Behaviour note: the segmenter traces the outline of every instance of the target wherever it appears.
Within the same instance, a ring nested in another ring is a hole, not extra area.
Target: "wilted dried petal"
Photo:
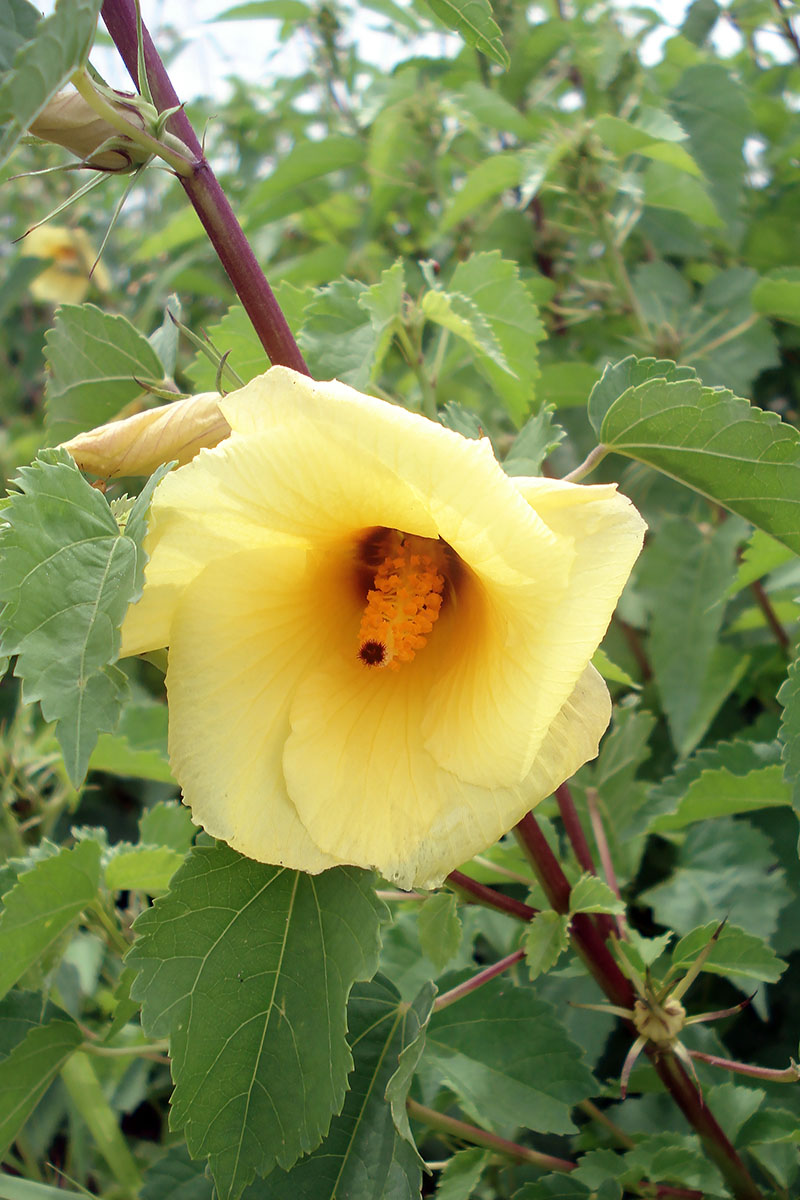
[[[123,476],[149,475],[161,464],[175,460],[181,465],[188,463],[202,448],[214,446],[230,434],[230,427],[219,408],[220,395],[213,391],[157,407],[124,419],[111,422],[79,435],[63,444],[81,469],[105,479]]]

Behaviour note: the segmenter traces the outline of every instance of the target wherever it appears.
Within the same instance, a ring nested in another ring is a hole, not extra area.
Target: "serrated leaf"
[[[800,267],[783,267],[772,271],[758,282],[752,291],[752,302],[754,310],[794,324],[800,324]]]
[[[584,873],[573,886],[570,893],[570,912],[621,914],[625,913],[625,905],[605,882],[597,876],[589,873]]]
[[[345,1038],[347,997],[354,981],[371,977],[377,965],[379,923],[384,906],[375,898],[367,873],[340,867],[315,877],[246,860],[224,845],[196,847],[173,881],[171,890],[136,921],[139,938],[126,961],[140,970],[132,995],[143,1002],[142,1022],[150,1036],[170,1036],[175,1086],[172,1103],[171,1126],[184,1129],[192,1156],[208,1155],[220,1198],[235,1200],[256,1173],[265,1174],[277,1165],[289,1169],[300,1155],[316,1148],[344,1099],[351,1059]]]
[[[788,676],[778,693],[777,700],[784,706],[779,735],[783,747],[782,756],[784,767],[784,777],[792,792],[792,803],[800,809],[800,659],[796,659],[794,663],[789,667]]]
[[[628,1184],[638,1183],[642,1178],[699,1189],[712,1194],[722,1188],[720,1178],[713,1166],[704,1155],[699,1142],[695,1136],[670,1133],[646,1134],[625,1157],[627,1169],[623,1179]]]
[[[543,1132],[573,1132],[570,1109],[591,1094],[596,1086],[578,1048],[571,1040],[552,1009],[529,988],[518,988],[493,980],[454,1004],[433,1014],[428,1026],[424,1061],[434,1064],[439,1081],[453,1091],[470,1117],[494,1129],[524,1126]]]
[[[570,918],[566,915],[557,913],[551,910],[545,910],[536,915],[529,924],[526,932],[525,943],[526,958],[531,980],[552,969],[562,953],[568,949]]]
[[[7,0],[0,8],[0,73],[4,73],[11,68],[15,56],[20,47],[33,37],[37,24],[41,18],[41,13],[26,0]]]
[[[749,822],[728,817],[700,823],[691,827],[679,851],[677,868],[669,878],[642,893],[640,900],[652,905],[657,922],[682,934],[709,916],[720,920],[727,917],[753,934],[768,938],[777,928],[779,913],[791,899],[782,871],[776,868],[774,849],[766,835]]]
[[[55,12],[32,27],[29,13],[21,16],[22,28],[30,39],[17,46],[12,66],[0,83],[0,165],[5,162],[18,141],[54,94],[66,84],[77,68],[85,63],[93,40],[101,0],[57,0]]]
[[[369,313],[360,302],[370,290],[360,283],[349,279],[341,279],[316,292],[305,307],[305,323],[297,339],[314,378],[337,379],[361,390],[366,388],[373,370],[379,345],[385,344],[384,334],[376,331]]]
[[[64,1019],[53,1019],[46,1024],[32,1027],[25,1037],[0,1064],[0,1157],[4,1157],[11,1144],[52,1081],[83,1040],[83,1035],[79,1027],[64,1014]]]
[[[728,595],[733,595],[795,557],[792,550],[761,530],[755,529],[742,552],[741,560],[736,577],[728,590]]]
[[[198,829],[191,820],[190,810],[185,806],[173,801],[161,801],[145,812],[140,819],[139,824],[140,842],[147,844],[166,846],[181,853],[187,853],[193,842]]]
[[[715,204],[702,182],[698,179],[684,173],[676,174],[674,166],[667,161],[650,161],[643,174],[644,200],[646,205],[669,210],[682,214],[698,225],[715,228],[724,224]]]
[[[738,210],[746,168],[743,151],[745,139],[753,124],[744,87],[721,63],[691,65],[683,74],[673,89],[670,97],[672,114],[687,133],[691,152],[708,181],[715,205],[726,221],[732,221]]]
[[[66,451],[47,451],[29,467],[21,469],[15,482],[22,490],[12,496],[3,516],[8,523],[2,534],[5,572],[0,583],[0,599],[6,603],[0,653],[19,655],[15,672],[22,679],[25,702],[39,701],[46,720],[57,721],[56,731],[70,778],[76,786],[82,781],[99,732],[113,730],[128,689],[126,676],[114,665],[120,646],[119,630],[129,603],[140,594],[143,577],[145,516],[153,488],[163,470],[151,479],[133,509],[124,532],[120,530],[103,495],[84,480]]]
[[[478,163],[467,172],[462,185],[453,196],[443,214],[439,232],[444,234],[464,220],[488,201],[500,196],[509,189],[518,186],[523,174],[524,152],[508,151],[494,154]]]
[[[348,1081],[348,1092],[342,1112],[333,1118],[328,1134],[320,1146],[286,1173],[275,1171],[268,1185],[270,1200],[374,1200],[385,1195],[385,1187],[394,1158],[395,1144],[401,1138],[394,1126],[391,1109],[383,1094],[409,1035],[410,1010],[403,1006],[398,993],[389,980],[379,977],[368,984],[357,984],[353,989],[348,1007],[348,1038],[353,1053],[354,1067]],[[416,1025],[411,1019],[411,1036],[415,1035]],[[422,1173],[417,1165],[417,1182]]]
[[[539,374],[537,344],[546,335],[535,304],[522,281],[516,264],[502,258],[498,251],[476,253],[456,266],[448,290],[463,294],[475,303],[487,321],[501,348],[509,369],[505,370],[486,356],[479,356],[476,365],[492,386],[516,423],[521,423],[532,403]]]
[[[694,176],[701,176],[702,172],[685,147],[675,140],[665,141],[635,123],[608,114],[604,114],[594,122],[594,131],[607,146],[617,155],[623,158],[635,154],[663,162],[676,169]]]
[[[707,1104],[731,1142],[735,1142],[742,1127],[759,1109],[765,1098],[765,1093],[762,1089],[737,1085],[731,1082],[726,1082],[711,1088],[707,1094]]]
[[[735,775],[723,767],[716,770],[706,770],[689,785],[675,812],[658,817],[649,825],[652,831],[658,833],[677,830],[699,821],[767,808],[791,805],[792,798],[780,765],[761,767],[744,775]]]
[[[390,268],[382,272],[380,280],[361,293],[358,298],[359,305],[369,316],[376,339],[370,375],[374,376],[381,365],[391,342],[395,329],[402,321],[405,287],[404,271],[402,262],[398,261]]]
[[[54,326],[45,336],[45,355],[48,366],[45,400],[48,437],[51,444],[59,443],[114,418],[128,405],[143,395],[141,380],[161,381],[163,368],[157,354],[146,338],[124,316],[107,314],[92,304],[65,305],[58,309]]]
[[[427,318],[458,336],[480,354],[485,355],[502,370],[514,375],[487,320],[476,304],[467,297],[458,293],[437,290],[425,292],[420,309]]]
[[[132,777],[166,783],[175,783],[168,761],[167,742],[168,715],[166,705],[150,703],[141,705],[131,704],[125,706],[114,734],[101,734],[90,759],[89,768],[124,777]]]
[[[773,413],[759,409],[726,390],[704,388],[697,379],[654,378],[626,389],[607,409],[600,423],[597,418],[601,406],[590,407],[590,415],[601,442],[613,450],[654,467],[752,522],[800,554],[800,433]]]
[[[469,45],[474,47],[503,68],[508,68],[510,61],[508,52],[503,44],[501,31],[493,18],[491,5],[488,0],[426,0],[427,4],[439,19],[449,28],[459,33]]]
[[[509,476],[540,476],[543,461],[561,442],[566,436],[566,431],[553,419],[554,409],[549,405],[543,405],[523,426],[517,435],[502,463],[503,468]]]
[[[476,1147],[459,1151],[453,1155],[440,1174],[435,1195],[437,1200],[469,1200],[491,1158],[489,1151]]]
[[[613,682],[621,684],[633,689],[639,689],[640,685],[622,668],[611,660],[602,648],[598,648],[592,657],[591,662],[594,667],[603,677],[608,682]]]
[[[166,889],[172,877],[184,861],[185,855],[168,847],[141,845],[137,846],[121,846],[110,859],[105,869],[105,882],[110,891],[138,890],[154,895]]]
[[[652,379],[663,379],[671,382],[697,379],[696,372],[690,367],[678,366],[672,360],[649,358],[639,359],[634,356],[629,356],[617,362],[606,366],[600,378],[591,390],[588,402],[588,416],[598,436],[606,415],[619,398],[631,389],[639,386]]]
[[[485,435],[480,417],[475,413],[465,408],[454,401],[448,401],[439,411],[438,415],[440,423],[446,427],[455,431],[470,439],[478,439]]]
[[[458,911],[456,896],[452,892],[444,891],[429,896],[420,907],[418,920],[420,941],[423,951],[435,966],[440,970],[446,966],[458,952],[462,935],[462,926]]]
[[[100,846],[88,839],[72,848],[62,847],[56,854],[40,860],[30,869],[20,874],[14,887],[3,897],[4,905],[0,918],[0,997],[4,996],[18,979],[39,960],[60,936],[96,897],[100,875]]]
[[[776,983],[787,966],[763,940],[735,925],[726,923],[703,966],[703,971],[743,979]],[[672,965],[678,971],[687,971],[699,954],[710,941],[718,926],[718,922],[713,921],[690,931],[679,941],[672,953]]]

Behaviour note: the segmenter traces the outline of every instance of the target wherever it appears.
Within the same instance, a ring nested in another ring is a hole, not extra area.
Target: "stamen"
[[[381,563],[374,577],[373,588],[367,593],[367,602],[360,626],[358,658],[367,666],[398,670],[401,663],[411,661],[419,650],[423,648],[440,612],[445,582],[434,555],[420,552],[418,548],[423,539],[395,535],[396,541]]]

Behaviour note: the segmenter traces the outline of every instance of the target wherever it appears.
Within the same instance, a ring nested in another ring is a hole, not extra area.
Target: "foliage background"
[[[729,923],[686,1001],[691,1013],[730,1008],[758,988],[749,1008],[686,1034],[690,1049],[782,1070],[796,1053],[800,979],[800,870],[797,852],[799,686],[795,663],[798,620],[798,453],[800,53],[789,3],[696,0],[654,64],[643,65],[642,44],[662,23],[657,6],[623,16],[609,4],[496,4],[485,53],[449,37],[424,1],[359,4],[358,15],[388,30],[399,64],[388,73],[360,56],[352,39],[353,6],[258,0],[228,15],[262,19],[305,65],[262,86],[232,77],[227,98],[193,99],[187,110],[312,368],[434,415],[471,437],[487,431],[510,473],[569,473],[601,439],[619,449],[590,479],[618,479],[650,524],[648,543],[602,649],[617,708],[600,756],[570,783],[587,832],[593,805],[621,888],[636,954],[661,974],[672,963],[687,967],[724,917]],[[272,917],[297,921],[296,968],[312,982],[320,954],[342,964],[354,1073],[349,1076],[343,1022],[333,1030],[340,1081],[325,1095],[326,1045],[309,1034],[305,1067],[280,1090],[287,1135],[235,1112],[217,1145],[213,1122],[239,1081],[231,1064],[209,1079],[202,1057],[240,1027],[219,1031],[221,1000],[200,1016],[200,1033],[185,1046],[174,1007],[195,985],[191,960],[164,984],[170,914],[193,912],[182,946],[208,931],[201,898],[210,864],[223,872],[231,896],[249,896],[267,872],[198,837],[176,799],[166,757],[166,713],[158,663],[113,663],[113,648],[99,648],[89,682],[70,663],[94,633],[66,619],[55,643],[42,641],[26,579],[52,543],[77,547],[83,531],[62,515],[74,498],[121,580],[104,609],[117,624],[140,572],[145,496],[122,536],[106,502],[56,453],[26,472],[4,548],[5,652],[19,655],[17,673],[2,684],[0,1144],[5,1154],[0,1195],[44,1200],[51,1188],[109,1196],[210,1198],[209,1154],[219,1196],[475,1197],[480,1199],[732,1194],[643,1059],[620,1102],[619,1076],[630,1038],[610,1016],[569,1006],[602,999],[511,837],[465,868],[471,877],[544,912],[531,925],[442,893],[377,902],[360,873],[326,883],[328,911],[363,905],[362,943],[314,947],[288,900],[261,915],[207,984],[214,996],[241,987],[245,948]],[[228,357],[220,376],[227,389],[263,370],[267,361],[193,212],[169,174],[153,169],[138,178],[102,257],[110,279],[92,283],[88,307],[34,301],[30,284],[46,265],[13,240],[73,192],[74,174],[45,174],[5,183],[0,459],[7,480],[42,447],[154,400],[141,381],[183,392],[213,388],[220,368],[164,315],[166,307]],[[706,1100],[768,1197],[789,1197],[798,1191],[798,1089],[768,1077],[748,1078],[695,1062]],[[569,1175],[415,1119],[412,1134],[431,1171],[421,1176],[403,1117],[408,1087],[414,1104],[580,1166]],[[79,225],[98,247],[126,181],[113,176],[56,221]],[[432,997],[522,946],[528,959],[428,1021]],[[553,799],[536,810],[572,884],[582,875]],[[56,147],[19,145],[3,176],[66,162]],[[668,359],[784,420],[782,427],[673,369]],[[434,31],[437,54],[416,54],[417,36]],[[168,61],[183,36],[179,27],[158,43]],[[224,1142],[244,1129],[237,1162],[226,1160]],[[602,889],[586,906],[613,911],[618,903]],[[169,1038],[177,1087],[169,1129]],[[607,371],[632,355],[658,364]],[[723,57],[714,34],[735,34]]]

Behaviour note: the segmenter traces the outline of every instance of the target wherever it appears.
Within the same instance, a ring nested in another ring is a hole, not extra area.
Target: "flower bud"
[[[633,1022],[638,1032],[657,1045],[669,1046],[675,1042],[685,1023],[686,1011],[681,1002],[673,997],[668,997],[662,1005],[652,1000],[649,1004],[641,1000],[635,1001]]]
[[[77,91],[60,92],[51,99],[30,127],[30,132],[42,140],[63,146],[90,166],[101,170],[123,172],[146,161],[151,156],[143,148],[123,136],[111,125],[98,115]],[[128,101],[123,93],[115,93],[120,99],[113,107],[127,120],[141,129],[146,127],[145,119],[132,98]],[[110,140],[115,144],[100,150]]]
[[[220,394],[212,392],[176,401],[101,426],[77,436],[63,444],[81,469],[105,479],[123,476],[149,475],[161,464],[176,460],[180,466],[190,461],[201,449],[215,446],[230,434],[230,427],[219,409]]]
[[[48,224],[37,226],[26,235],[22,243],[22,255],[51,261],[52,265],[45,268],[29,285],[33,297],[41,302],[78,304],[85,298],[90,286],[90,272],[95,264],[91,279],[99,290],[106,291],[110,288],[111,278],[103,265],[95,262],[95,253],[84,230]]]

